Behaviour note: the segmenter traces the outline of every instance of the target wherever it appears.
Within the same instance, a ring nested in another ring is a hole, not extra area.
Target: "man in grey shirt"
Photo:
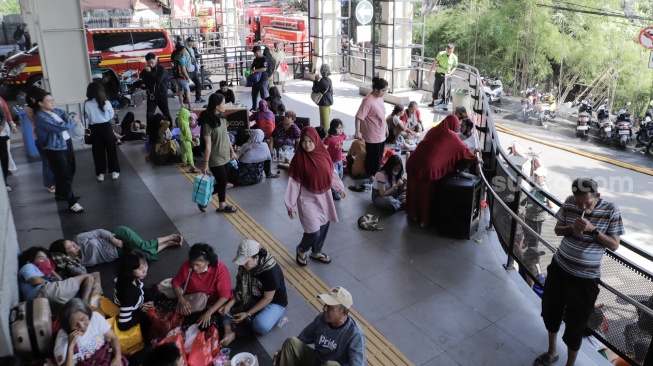
[[[319,315],[300,333],[299,337],[293,337],[286,339],[280,351],[275,354],[275,365],[294,366],[334,366],[338,365],[345,366],[365,366],[365,335],[362,329],[348,314],[353,302],[351,294],[342,287],[336,286],[327,293],[317,296],[324,304],[323,313]],[[314,344],[314,349],[307,344]]]

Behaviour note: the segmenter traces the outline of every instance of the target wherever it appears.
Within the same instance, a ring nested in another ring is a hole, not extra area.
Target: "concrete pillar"
[[[394,49],[391,47],[403,47],[412,44],[412,27],[408,24],[412,18],[413,3],[409,2],[381,2],[381,23],[392,24],[394,19],[394,26],[390,25],[380,25],[381,30],[380,43],[391,48],[381,48],[380,66],[390,70],[394,67],[395,71],[391,72],[383,70],[379,70],[379,76],[386,79],[389,83],[390,90],[395,90],[409,87],[410,70],[397,71],[396,69],[403,68],[410,66],[411,52],[411,48],[402,48]]]
[[[323,38],[313,38],[314,42],[315,56],[312,61],[317,72],[323,63],[327,63],[331,68],[332,72],[339,72],[340,60],[341,56],[337,54],[340,50],[340,40],[338,37],[341,32],[341,21],[338,19],[341,15],[341,5],[340,0],[310,0],[311,2],[309,17],[309,32],[312,37],[318,36]],[[314,17],[318,19],[310,19],[310,17]]]
[[[10,314],[11,308],[19,302],[19,295],[17,281],[18,263],[17,258],[18,248],[17,235],[9,202],[7,191],[3,187],[0,191],[0,244],[0,263],[0,292],[2,296],[0,299],[0,357],[13,354],[13,348],[10,330]],[[2,174],[0,170],[0,181],[3,181]]]

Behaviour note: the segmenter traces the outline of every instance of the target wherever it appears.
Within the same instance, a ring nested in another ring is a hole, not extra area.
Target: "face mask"
[[[41,262],[35,263],[34,263],[45,276],[52,276],[53,271],[54,273],[55,268],[52,264],[52,263],[49,259]]]

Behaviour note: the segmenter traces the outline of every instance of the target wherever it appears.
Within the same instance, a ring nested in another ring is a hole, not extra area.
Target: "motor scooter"
[[[503,92],[503,88],[502,81],[498,77],[488,78],[481,77],[484,92],[488,98],[488,102],[493,102],[500,103]]]
[[[592,126],[598,129],[597,136],[604,142],[609,144],[611,140],[614,127],[614,125],[610,119],[609,112],[607,109],[607,105],[608,99],[605,99],[603,104],[600,105],[597,109],[597,119]]]
[[[538,118],[542,126],[546,122],[556,117],[556,113],[557,105],[555,96],[551,93],[546,93],[541,96],[540,101],[537,107],[538,109]]]
[[[639,144],[645,144],[649,143],[651,135],[653,137],[653,108],[649,108],[646,112],[644,118],[640,123],[638,132],[636,134],[636,139]]]
[[[577,136],[582,137],[586,137],[589,133],[592,120],[592,107],[590,99],[583,99],[579,107],[579,115],[577,121],[576,132]]]
[[[633,140],[633,135],[631,119],[631,114],[627,111],[629,111],[630,102],[628,102],[625,107],[617,112],[617,117],[615,123],[615,133],[614,133],[611,141],[619,145],[622,149],[626,148],[628,142]]]

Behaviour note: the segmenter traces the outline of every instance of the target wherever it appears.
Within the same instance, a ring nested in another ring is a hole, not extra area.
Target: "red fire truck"
[[[290,51],[288,44],[296,42],[306,42],[308,39],[308,20],[306,15],[284,14],[282,8],[266,7],[263,6],[259,7],[250,7],[245,10],[245,17],[246,25],[250,31],[246,39],[247,46],[256,45],[260,41],[264,44],[271,45],[275,42],[284,42],[286,45],[286,52]]]

